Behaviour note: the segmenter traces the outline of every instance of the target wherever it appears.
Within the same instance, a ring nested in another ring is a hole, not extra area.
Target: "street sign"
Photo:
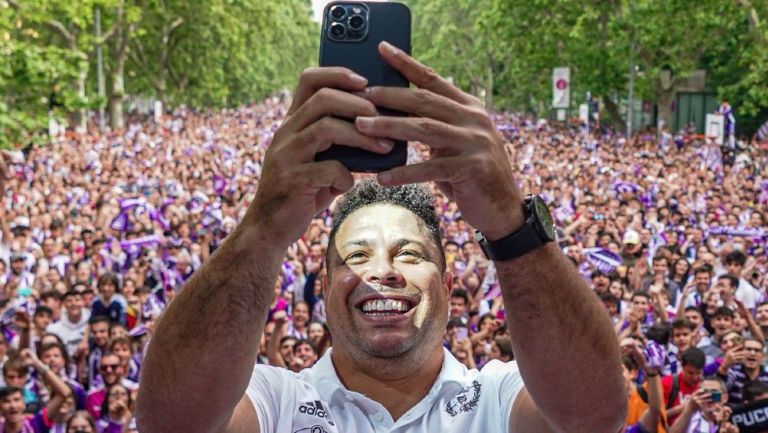
[[[724,143],[725,131],[725,120],[723,115],[719,114],[706,114],[706,124],[705,133],[707,140],[715,143],[721,145]]]
[[[557,68],[553,68],[553,108],[569,108],[570,104],[570,67],[559,67]]]

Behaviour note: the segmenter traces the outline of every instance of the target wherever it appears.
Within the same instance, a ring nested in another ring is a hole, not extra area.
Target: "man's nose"
[[[365,279],[367,282],[380,284],[390,286],[399,286],[403,281],[403,276],[399,269],[396,268],[390,257],[386,256],[379,256],[371,259],[371,266],[367,272]]]

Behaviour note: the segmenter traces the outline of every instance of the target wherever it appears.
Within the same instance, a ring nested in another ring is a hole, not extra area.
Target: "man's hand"
[[[481,101],[462,91],[447,80],[390,44],[382,43],[378,49],[383,58],[419,89],[375,87],[366,92],[367,99],[376,105],[408,113],[411,117],[363,116],[357,118],[355,125],[359,131],[372,137],[387,137],[398,140],[418,141],[431,147],[431,159],[417,164],[398,167],[378,174],[378,182],[387,186],[430,181],[435,181],[440,190],[457,203],[468,223],[482,232],[490,240],[497,240],[515,231],[523,222],[522,198],[515,185],[512,169],[507,160],[503,142]]]
[[[42,363],[37,356],[34,351],[28,348],[23,348],[19,353],[20,358],[22,362],[25,367],[34,367],[36,370]]]
[[[264,167],[257,194],[245,217],[243,222],[259,222],[268,228],[267,235],[275,248],[287,247],[298,239],[318,212],[326,209],[334,197],[346,191],[353,186],[354,180],[350,172],[338,161],[314,162],[316,153],[328,149],[332,143],[359,148],[382,154],[389,152],[393,145],[393,141],[360,134],[351,123],[332,117],[354,118],[361,116],[374,116],[378,114],[372,102],[350,92],[362,92],[368,82],[347,68],[331,68],[309,68],[302,73],[293,101],[285,121],[275,134],[265,156]]]
[[[28,313],[24,310],[17,310],[14,315],[13,322],[17,329],[22,330],[26,330],[30,328],[31,324],[31,320]]]

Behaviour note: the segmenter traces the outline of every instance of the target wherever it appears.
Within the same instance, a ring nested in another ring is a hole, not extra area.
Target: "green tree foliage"
[[[85,126],[85,109],[109,105],[112,127],[122,127],[122,109],[127,94],[162,100],[172,106],[184,104],[197,108],[216,108],[252,102],[283,88],[293,86],[301,70],[316,63],[319,25],[311,19],[310,0],[286,0],[279,2],[259,0],[80,0],[0,0],[0,146],[26,142],[32,136],[42,136],[47,129],[49,112],[61,118],[69,118],[70,126]],[[96,48],[99,44],[103,50],[107,94],[105,98],[97,97]],[[95,10],[101,11],[103,33],[100,39],[95,36]]]
[[[634,89],[638,97],[658,101],[661,116],[668,117],[674,81],[702,68],[708,71],[708,86],[733,102],[742,125],[768,114],[768,35],[764,21],[768,13],[768,2],[752,0],[478,0],[409,0],[414,16],[414,47],[416,55],[479,96],[481,91],[492,92],[494,107],[530,110],[546,116],[551,98],[551,69],[558,66],[570,66],[572,70],[572,102],[579,103],[587,91],[603,97],[609,115],[617,125],[621,121],[617,102],[626,96],[630,64],[637,64],[639,71]]]

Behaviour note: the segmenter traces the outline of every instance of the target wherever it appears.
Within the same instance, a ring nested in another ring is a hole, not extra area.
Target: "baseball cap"
[[[640,237],[638,232],[630,229],[625,232],[622,243],[628,245],[635,245],[640,244]]]
[[[29,218],[23,216],[20,216],[16,217],[13,224],[12,225],[12,229],[28,229],[30,226],[30,222]]]

